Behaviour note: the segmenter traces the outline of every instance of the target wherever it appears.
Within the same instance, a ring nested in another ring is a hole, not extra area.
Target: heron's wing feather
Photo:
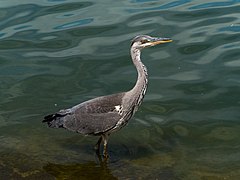
[[[89,114],[94,113],[106,113],[114,111],[117,105],[118,106],[122,104],[122,99],[125,93],[120,93],[116,94],[112,94],[112,95],[98,97],[84,102],[80,104],[73,107],[73,108],[71,109],[77,113],[85,113]]]
[[[69,130],[77,132],[83,134],[92,134],[96,135],[100,133],[103,133],[113,128],[121,117],[119,114],[112,112],[108,112],[110,113],[92,114],[74,114],[65,116],[65,120],[63,126],[65,128]]]
[[[113,128],[121,118],[121,113],[119,113],[116,107],[117,106],[121,106],[122,98],[124,94],[125,93],[120,93],[118,94],[117,94],[106,96],[99,97],[85,102],[71,108],[71,113],[70,113],[64,117],[64,122],[63,127],[70,130],[75,131],[79,133],[86,134],[96,134],[105,132]]]

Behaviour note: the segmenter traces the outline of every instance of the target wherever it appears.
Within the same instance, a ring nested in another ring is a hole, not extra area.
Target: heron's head
[[[136,48],[138,49],[142,49],[148,47],[154,46],[158,44],[169,43],[167,42],[171,42],[173,41],[169,38],[163,38],[153,37],[146,35],[140,35],[133,38],[131,46]]]

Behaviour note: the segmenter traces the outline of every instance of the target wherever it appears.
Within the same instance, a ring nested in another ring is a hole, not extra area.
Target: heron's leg
[[[102,141],[102,136],[100,136],[100,137],[96,144],[94,148],[99,155],[100,146]]]
[[[106,158],[108,158],[107,146],[108,140],[108,136],[109,135],[105,134],[103,135],[102,135],[104,147],[103,152],[103,156]]]

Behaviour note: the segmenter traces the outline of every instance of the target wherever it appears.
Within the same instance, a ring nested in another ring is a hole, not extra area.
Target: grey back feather
[[[122,99],[125,93],[120,93],[116,94],[105,96],[95,98],[75,106],[74,107],[70,109],[72,113],[68,113],[66,116],[62,117],[63,123],[63,127],[69,130],[79,132],[77,133],[86,134],[91,134],[98,135],[99,133],[103,133],[113,128],[121,118],[122,114],[121,114],[117,111],[115,106],[117,106],[121,105],[122,101]]]

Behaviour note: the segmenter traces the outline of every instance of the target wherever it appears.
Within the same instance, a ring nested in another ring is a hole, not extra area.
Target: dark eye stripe
[[[141,43],[146,43],[150,41],[146,39],[142,39],[144,40],[141,40]]]

